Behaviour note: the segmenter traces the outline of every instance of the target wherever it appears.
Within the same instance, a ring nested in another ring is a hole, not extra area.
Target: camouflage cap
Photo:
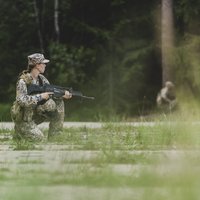
[[[38,64],[43,63],[45,64],[49,62],[49,60],[44,58],[44,55],[39,53],[35,53],[28,56],[28,64],[30,65],[34,65]]]

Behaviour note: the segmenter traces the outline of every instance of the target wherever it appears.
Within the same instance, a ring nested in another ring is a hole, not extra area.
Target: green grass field
[[[10,138],[12,131],[8,130],[0,130],[1,139],[0,152],[0,200],[7,200],[88,200],[148,200],[173,199],[180,200],[197,199],[200,195],[199,187],[200,185],[200,170],[199,166],[200,162],[200,124],[189,122],[172,122],[158,122],[153,126],[141,126],[117,125],[117,123],[107,123],[101,128],[90,128],[82,127],[65,129],[63,135],[57,137],[54,141],[37,144],[28,143],[23,141],[19,143],[13,142]]]

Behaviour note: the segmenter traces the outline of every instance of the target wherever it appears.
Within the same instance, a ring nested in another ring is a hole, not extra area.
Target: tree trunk
[[[59,42],[60,38],[60,34],[59,23],[59,9],[58,11],[59,7],[59,0],[55,0],[54,3],[54,24],[56,37],[56,41]]]
[[[37,5],[37,1],[35,0],[33,1],[35,14],[37,27],[39,40],[40,44],[40,48],[42,53],[44,53],[44,47],[42,34],[41,30],[40,21],[38,9]]]
[[[172,52],[174,39],[173,20],[173,0],[162,0],[161,13],[161,40],[162,58],[162,80],[163,86],[166,81],[173,81],[172,72]]]

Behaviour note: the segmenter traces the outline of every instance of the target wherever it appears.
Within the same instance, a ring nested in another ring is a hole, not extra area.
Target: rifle
[[[59,98],[63,96],[64,95],[66,90],[70,92],[73,95],[71,96],[79,97],[85,99],[95,100],[94,99],[94,97],[86,96],[82,94],[83,93],[79,91],[75,91],[71,88],[58,86],[57,85],[45,84],[42,86],[40,86],[35,84],[31,84],[27,87],[27,91],[28,95],[30,95],[46,92],[53,92],[53,97]]]

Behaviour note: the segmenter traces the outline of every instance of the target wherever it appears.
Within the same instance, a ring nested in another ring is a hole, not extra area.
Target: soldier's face
[[[38,66],[36,66],[39,72],[40,73],[44,73],[46,66],[46,64],[42,63],[38,64],[36,65]]]

